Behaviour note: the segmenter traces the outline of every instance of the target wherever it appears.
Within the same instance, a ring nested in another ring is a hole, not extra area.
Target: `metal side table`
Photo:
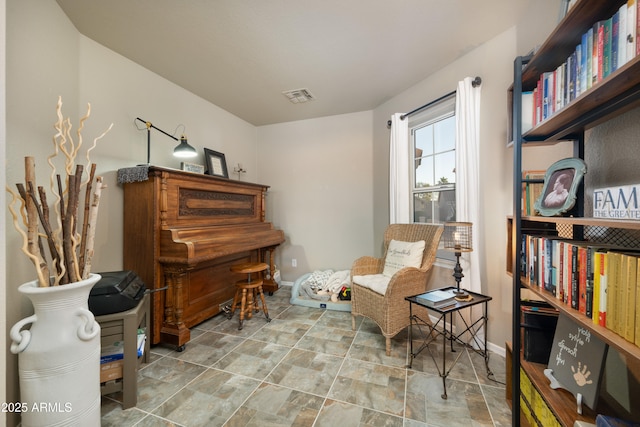
[[[492,300],[492,297],[468,291],[467,292],[473,299],[466,301],[454,301],[449,305],[439,308],[429,307],[417,295],[404,298],[410,303],[409,347],[409,360],[408,367],[411,368],[413,360],[422,350],[427,349],[437,368],[443,383],[443,391],[442,398],[447,400],[446,379],[449,374],[463,353],[459,353],[451,365],[447,368],[446,359],[447,339],[450,343],[451,352],[455,352],[453,345],[454,341],[459,343],[484,357],[487,375],[493,375],[488,365],[489,354],[487,350],[487,338],[486,334],[488,321],[488,302]],[[414,304],[437,313],[439,317],[435,324],[414,314]],[[483,310],[482,316],[469,322],[462,315],[461,310],[467,309],[478,304],[482,304]],[[436,340],[440,335],[443,339],[442,362],[441,366],[437,363],[436,358],[429,345]],[[463,323],[465,330],[453,332],[453,320],[456,313]],[[422,343],[414,351],[414,327],[421,332]],[[463,341],[462,338],[467,332],[470,336],[467,342]],[[484,328],[483,338],[478,338],[478,332]],[[447,287],[440,290],[449,290],[455,287]]]

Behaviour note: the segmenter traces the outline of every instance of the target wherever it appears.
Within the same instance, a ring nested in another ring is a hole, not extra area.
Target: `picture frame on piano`
[[[206,174],[225,178],[229,178],[227,166],[225,156],[224,154],[207,148],[204,148],[205,157],[207,168]]]
[[[181,162],[181,170],[196,173],[203,174],[204,172],[204,165],[187,162]]]

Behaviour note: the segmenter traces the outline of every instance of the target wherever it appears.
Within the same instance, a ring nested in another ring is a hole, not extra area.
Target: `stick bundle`
[[[89,171],[86,179],[83,183],[84,166],[75,162],[83,142],[81,132],[84,122],[90,116],[90,104],[85,116],[81,118],[76,141],[72,138],[70,120],[63,117],[60,97],[56,109],[58,120],[54,126],[57,131],[53,138],[54,153],[48,157],[47,161],[51,169],[50,188],[55,200],[50,208],[44,188],[36,185],[36,165],[33,157],[25,157],[25,183],[16,183],[18,193],[7,187],[13,198],[9,206],[14,226],[23,238],[22,251],[30,258],[36,269],[39,286],[61,285],[89,278],[93,254],[98,208],[102,189],[106,188],[101,177],[95,175],[96,165],[90,161],[90,152],[113,125],[95,139],[92,146],[85,152]],[[64,165],[64,175],[60,175],[54,162],[61,152]],[[81,222],[78,212],[81,205],[83,186],[84,188],[84,207]],[[19,202],[19,216],[16,208]],[[48,250],[49,261],[46,254]]]

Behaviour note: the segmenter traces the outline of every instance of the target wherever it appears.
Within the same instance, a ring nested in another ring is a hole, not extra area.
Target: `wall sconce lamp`
[[[446,222],[444,225],[443,237],[444,249],[455,253],[456,259],[453,276],[457,284],[457,288],[454,292],[455,298],[463,301],[469,299],[470,295],[464,290],[460,289],[460,283],[463,277],[462,270],[460,263],[460,257],[462,252],[470,252],[473,250],[472,245],[472,223],[468,222]]]
[[[144,120],[138,117],[137,120],[145,124],[147,131],[147,164],[151,163],[150,162],[150,129],[152,128],[158,131],[175,140],[180,142],[178,146],[175,147],[174,152],[174,157],[185,158],[189,158],[197,156],[197,153],[195,148],[188,144],[187,139],[184,134],[179,138],[174,137],[176,136],[171,135],[155,126],[150,122]]]

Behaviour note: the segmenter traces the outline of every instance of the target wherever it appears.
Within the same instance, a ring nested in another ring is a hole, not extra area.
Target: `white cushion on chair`
[[[414,267],[418,268],[421,266],[424,253],[425,241],[421,240],[416,242],[406,242],[394,240],[391,240],[388,247],[383,272],[384,275],[390,278],[398,271],[406,267]]]
[[[372,290],[373,291],[382,295],[385,295],[387,287],[388,287],[391,277],[387,276],[383,274],[375,274],[371,275],[361,275],[353,276],[353,283],[354,283]]]

